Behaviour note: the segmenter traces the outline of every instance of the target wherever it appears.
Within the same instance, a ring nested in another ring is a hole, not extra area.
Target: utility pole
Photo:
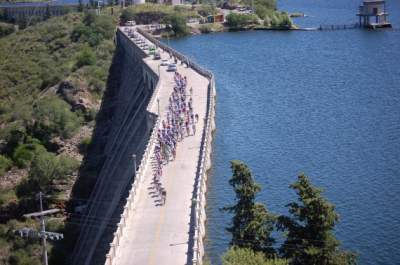
[[[63,234],[52,232],[47,232],[45,228],[45,216],[49,214],[53,214],[61,211],[58,209],[50,209],[43,212],[43,193],[39,191],[38,197],[40,205],[40,212],[29,213],[24,215],[26,217],[40,217],[40,230],[39,232],[29,228],[24,228],[17,230],[17,231],[21,237],[37,237],[41,238],[42,246],[43,265],[48,265],[47,248],[47,244],[46,239],[48,238],[58,240],[63,239]]]
[[[40,233],[44,235],[45,231],[45,222],[43,214],[43,209],[42,196],[42,192],[39,192],[40,210],[41,216],[40,214],[41,229]],[[47,249],[46,238],[45,236],[42,236],[42,243],[43,261],[44,265],[48,265]]]
[[[159,118],[160,116],[160,109],[159,98],[157,98],[158,114]]]

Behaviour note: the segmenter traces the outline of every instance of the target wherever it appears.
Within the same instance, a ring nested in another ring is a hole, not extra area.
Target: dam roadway
[[[196,214],[193,217],[193,202],[198,201],[194,198],[196,183],[198,179],[200,161],[202,157],[202,143],[206,130],[206,126],[210,93],[209,88],[211,80],[178,59],[177,72],[187,78],[187,92],[191,87],[193,91],[193,110],[199,117],[196,127],[196,133],[177,143],[176,158],[164,166],[162,171],[161,182],[167,193],[165,205],[161,205],[154,191],[152,163],[154,163],[154,149],[151,145],[150,154],[143,171],[143,176],[137,184],[138,189],[131,207],[134,211],[124,221],[123,230],[116,241],[115,237],[107,256],[106,265],[116,264],[121,265],[153,265],[158,264],[169,265],[200,264],[203,249],[197,261],[192,249],[197,236],[202,240],[204,233],[192,232],[197,235],[192,239],[190,236]],[[147,110],[159,116],[159,121],[166,119],[169,102],[169,98],[175,87],[174,72],[167,71],[167,66],[160,66],[161,60],[154,60],[152,55],[142,59],[146,65],[159,76],[158,83]],[[171,61],[169,52],[159,48],[161,59],[167,59]],[[150,40],[137,32],[134,32],[149,44],[154,45]],[[118,30],[133,42],[123,27]],[[157,122],[154,131],[162,127],[161,122]],[[203,195],[199,195],[200,200],[204,200]],[[211,141],[206,144],[210,145]]]

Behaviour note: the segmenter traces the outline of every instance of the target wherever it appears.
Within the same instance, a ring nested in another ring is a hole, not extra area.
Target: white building
[[[386,5],[385,0],[364,0],[362,5],[359,8],[359,14],[358,12],[360,26],[372,28],[387,27],[391,27],[391,25],[388,21],[388,14],[386,11]]]
[[[158,0],[158,3],[161,4],[177,5],[179,5],[183,4],[183,0]]]

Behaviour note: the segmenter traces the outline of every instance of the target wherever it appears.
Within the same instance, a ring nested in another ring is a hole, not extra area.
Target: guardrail
[[[134,204],[137,199],[139,189],[145,175],[146,167],[151,156],[152,151],[156,142],[157,130],[160,124],[160,117],[157,117],[154,127],[149,140],[146,146],[145,151],[142,157],[139,167],[135,173],[135,178],[131,188],[122,214],[121,214],[119,223],[117,225],[117,229],[114,235],[113,240],[110,244],[110,250],[106,256],[106,260],[105,265],[115,265],[116,258],[119,252],[119,248],[118,247],[126,225],[126,221],[133,212],[135,211]],[[159,79],[156,86],[153,92],[153,94],[148,103],[147,111],[150,111],[154,102],[156,96],[161,87]]]
[[[201,145],[199,163],[197,172],[195,189],[193,195],[193,200],[196,204],[192,210],[192,215],[195,222],[194,225],[194,230],[192,235],[193,245],[192,251],[193,255],[192,264],[201,265],[204,252],[203,240],[206,233],[205,226],[206,215],[205,213],[206,195],[207,171],[211,165],[211,155],[212,137],[214,114],[214,96],[215,82],[214,77],[211,73],[210,83],[208,87],[207,98],[207,111]]]
[[[210,165],[210,161],[213,123],[214,113],[214,100],[215,82],[213,74],[190,60],[185,56],[159,41],[138,27],[137,31],[157,46],[173,55],[185,63],[200,74],[208,78],[210,82],[207,89],[207,105],[206,114],[199,155],[199,159],[192,201],[197,202],[192,206],[191,215],[191,224],[193,228],[188,241],[193,243],[189,250],[193,254],[193,258],[189,261],[193,264],[199,265],[202,264],[202,259],[204,252],[203,239],[205,235],[205,203],[206,183],[207,177],[206,172]],[[155,144],[157,129],[160,124],[160,117],[158,117],[138,170],[137,170],[135,179],[126,202],[120,221],[117,226],[117,230],[114,234],[114,239],[110,245],[110,249],[106,257],[106,261],[105,265],[115,265],[116,258],[119,253],[119,246],[123,231],[126,225],[126,220],[134,210],[134,205],[140,185],[143,181],[147,163]],[[157,94],[160,88],[160,80],[159,80],[148,105],[148,111],[152,108]]]
[[[136,177],[129,193],[123,213],[121,214],[121,218],[117,226],[117,230],[114,234],[114,239],[110,245],[110,249],[106,257],[106,265],[115,265],[115,259],[119,252],[119,248],[120,240],[123,234],[123,231],[126,225],[126,221],[129,217],[135,210],[134,206],[137,196],[140,185],[143,181],[147,164],[156,141],[157,129],[160,124],[160,118],[158,117],[147,145],[144,153],[139,167],[135,175]]]
[[[137,31],[157,46],[171,54],[173,56],[185,63],[200,74],[207,77],[209,80],[213,79],[213,73],[209,71],[192,61],[186,56],[182,54],[165,44],[161,42],[142,29],[138,27]]]

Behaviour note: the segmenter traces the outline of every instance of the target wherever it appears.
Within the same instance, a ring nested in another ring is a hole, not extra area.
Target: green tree
[[[256,0],[254,1],[256,5],[264,6],[266,8],[271,10],[275,10],[277,5],[276,4],[276,0]]]
[[[177,14],[179,13],[175,13],[170,15],[165,19],[165,23],[170,25],[171,28],[175,35],[176,36],[178,37],[187,35],[189,33],[189,29],[186,23],[186,19],[184,16]]]
[[[86,12],[83,23],[81,23],[75,26],[71,34],[71,40],[75,42],[81,41],[88,43],[92,47],[93,47],[99,44],[105,39],[112,39],[114,32],[114,23],[111,17],[107,16],[96,16],[90,12]]]
[[[20,144],[14,151],[12,157],[16,165],[21,168],[25,168],[29,166],[34,156],[35,152],[40,151],[46,151],[45,147],[40,144],[37,140],[33,140],[28,142],[24,144]]]
[[[251,25],[258,24],[258,17],[254,14],[245,14],[231,13],[226,16],[227,25],[234,28],[242,28]]]
[[[46,10],[44,15],[44,19],[49,19],[51,16],[50,6],[47,4],[46,6]]]
[[[0,155],[0,176],[1,176],[10,169],[12,165],[12,161],[4,156],[2,155]]]
[[[83,22],[86,26],[90,26],[95,22],[96,18],[96,16],[94,12],[87,10],[89,11],[86,11],[84,15]]]
[[[20,197],[35,194],[40,191],[41,191],[50,195],[52,191],[50,185],[55,180],[59,180],[66,179],[72,172],[78,168],[79,164],[75,159],[65,156],[57,156],[52,153],[42,150],[36,152],[33,159],[31,163],[31,167],[29,173],[28,178],[20,184],[17,191],[17,195]]]
[[[127,8],[123,10],[121,14],[120,19],[122,23],[126,23],[127,21],[131,21],[135,20],[135,13],[133,9],[131,8]]]
[[[83,4],[83,0],[78,0],[78,12],[83,12],[84,8]]]
[[[280,22],[279,26],[282,28],[290,28],[292,25],[293,24],[289,16],[286,12],[282,12],[284,13],[281,13],[280,18]]]
[[[86,65],[94,65],[96,62],[96,57],[93,51],[88,47],[84,47],[81,52],[77,55],[77,60],[76,65],[78,68],[82,67]]]
[[[262,252],[254,252],[253,250],[245,248],[231,247],[222,257],[222,264],[225,265],[245,265],[243,264],[250,265],[289,265],[288,261],[284,259],[274,258],[267,259]]]
[[[249,248],[255,251],[261,251],[268,255],[275,254],[272,245],[274,242],[270,235],[274,227],[275,217],[267,211],[264,205],[255,202],[255,196],[260,190],[260,186],[255,182],[250,170],[242,161],[235,160],[231,162],[231,167],[233,174],[228,183],[233,187],[236,196],[235,200],[236,204],[232,206],[226,207],[223,210],[227,211],[233,214],[231,227],[227,228],[228,231],[232,233],[232,238],[231,245],[245,248]]]
[[[278,228],[283,231],[287,232],[287,239],[281,247],[281,252],[284,257],[291,260],[291,264],[298,265],[345,265],[356,264],[356,255],[339,249],[340,243],[335,237],[333,233],[334,228],[339,219],[338,215],[335,211],[335,206],[326,200],[322,195],[322,190],[313,186],[308,178],[304,175],[300,175],[295,183],[289,187],[295,190],[298,196],[298,202],[293,202],[288,204],[289,212],[292,216],[280,216],[278,222]]]

